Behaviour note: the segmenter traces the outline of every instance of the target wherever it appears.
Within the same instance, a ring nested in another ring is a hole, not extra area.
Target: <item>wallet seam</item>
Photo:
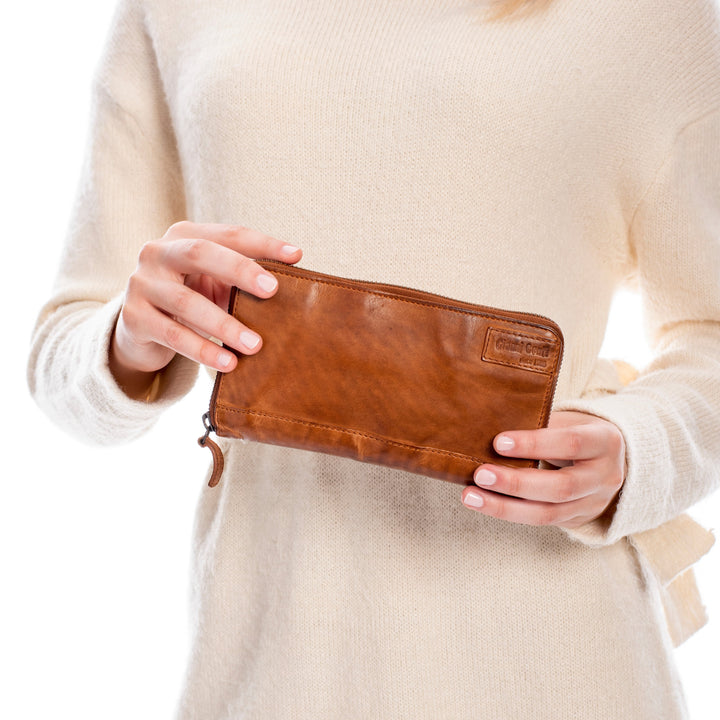
[[[483,459],[461,453],[424,446],[420,446],[389,439],[381,436],[331,425],[323,424],[305,420],[301,420],[265,412],[232,407],[218,402],[216,407],[230,413],[261,416],[276,420],[308,426],[320,429],[337,431],[346,434],[378,441],[411,449],[445,455],[481,463]]]

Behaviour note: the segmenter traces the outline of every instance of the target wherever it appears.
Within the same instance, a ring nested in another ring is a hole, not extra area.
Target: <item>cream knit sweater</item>
[[[585,410],[617,423],[627,440],[628,476],[611,526],[589,525],[573,532],[503,523],[463,508],[458,486],[343,459],[266,446],[223,441],[228,466],[220,486],[201,491],[193,538],[192,612],[196,627],[177,719],[376,718],[655,720],[685,716],[661,605],[662,584],[640,544],[627,539],[673,518],[717,487],[720,474],[720,24],[713,0],[636,0],[625,2],[552,1],[546,11],[505,22],[488,22],[470,0],[122,0],[95,80],[93,121],[85,171],[54,292],[39,318],[29,364],[29,383],[39,403],[57,422],[101,443],[127,441],[146,431],[164,409],[191,388],[198,368],[178,356],[164,372],[160,397],[153,403],[132,402],[115,385],[107,367],[108,342],[139,247],[179,219],[243,224],[304,248],[304,266],[330,273],[413,286],[470,301],[545,314],[560,323],[567,343],[555,407]],[[598,357],[613,291],[631,279],[641,290],[656,358],[638,380],[619,392]]]

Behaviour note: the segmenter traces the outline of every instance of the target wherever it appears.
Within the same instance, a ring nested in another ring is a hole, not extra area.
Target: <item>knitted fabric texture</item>
[[[227,462],[222,485],[200,490],[192,544],[192,647],[176,720],[351,718],[670,720],[685,717],[683,695],[671,657],[672,639],[662,612],[665,579],[652,543],[628,539],[672,521],[718,486],[720,461],[720,36],[717,5],[710,0],[641,0],[611,3],[555,0],[541,11],[498,22],[479,22],[474,5],[463,0],[203,0],[121,0],[98,70],[86,165],[56,285],[38,321],[29,363],[29,383],[38,402],[59,423],[98,443],[131,440],[145,430],[196,381],[196,365],[178,356],[165,371],[154,402],[135,402],[119,391],[107,367],[108,342],[140,247],[176,221],[225,222],[257,229],[303,248],[305,266],[324,272],[410,286],[472,302],[546,314],[560,324],[567,342],[555,407],[592,413],[618,424],[627,444],[628,476],[611,522],[569,530],[504,523],[463,508],[457,486],[361,463],[289,449],[222,441]],[[614,291],[629,281],[641,291],[655,358],[630,385],[602,392],[598,356]]]

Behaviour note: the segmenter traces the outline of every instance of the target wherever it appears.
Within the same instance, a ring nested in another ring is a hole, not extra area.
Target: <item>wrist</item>
[[[159,391],[160,371],[143,371],[135,368],[123,361],[122,354],[118,348],[114,332],[109,351],[108,364],[111,374],[122,391],[131,399],[149,402],[155,399]]]

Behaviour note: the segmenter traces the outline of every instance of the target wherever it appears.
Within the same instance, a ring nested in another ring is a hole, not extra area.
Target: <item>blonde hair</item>
[[[526,13],[539,8],[547,4],[550,0],[481,0],[481,6],[490,10],[490,18],[496,20],[503,19],[515,14]]]

